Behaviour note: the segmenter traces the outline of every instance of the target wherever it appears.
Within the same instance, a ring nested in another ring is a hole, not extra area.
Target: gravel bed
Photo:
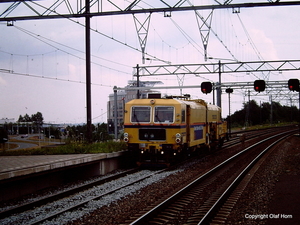
[[[183,187],[196,177],[204,173],[221,162],[240,151],[243,148],[245,148],[257,142],[258,139],[246,142],[242,145],[222,150],[197,160],[195,160],[181,167],[182,172],[171,175],[157,183],[147,186],[129,196],[111,204],[108,206],[101,207],[88,215],[81,218],[75,221],[70,222],[69,225],[90,224],[127,224],[132,222],[132,217],[151,204],[160,202],[160,200],[166,196],[170,196]]]
[[[132,216],[139,212],[151,204],[159,202],[163,197],[171,195],[183,187],[193,179],[198,176],[204,173],[227,158],[240,150],[243,146],[239,146],[220,151],[199,159],[190,162],[173,171],[163,173],[140,183],[117,192],[109,196],[96,201],[93,201],[80,209],[73,212],[67,213],[60,217],[45,224],[116,224],[128,223]],[[110,184],[113,186],[102,186],[103,189],[93,190],[87,195],[76,195],[70,200],[63,200],[59,203],[50,203],[45,206],[39,212],[31,211],[15,217],[14,216],[0,220],[0,224],[26,224],[30,219],[34,220],[38,216],[42,216],[47,214],[49,210],[53,211],[53,208],[60,207],[63,205],[71,204],[79,199],[85,199],[97,192],[110,190],[115,184]],[[126,179],[130,179],[128,176],[119,182],[124,185]],[[234,215],[233,225],[236,222],[241,223]],[[245,142],[243,147],[247,147],[253,143]],[[252,191],[266,192],[265,188],[260,190],[249,190]],[[144,173],[150,173],[150,171],[141,171]],[[110,182],[103,185],[109,185]],[[267,179],[272,179],[272,177]]]
[[[270,204],[282,204],[282,202],[271,202],[275,195],[274,190],[276,185],[279,180],[280,176],[287,174],[300,175],[300,170],[299,166],[300,160],[300,156],[299,137],[292,137],[274,150],[270,155],[267,161],[264,162],[249,183],[227,219],[227,224],[268,224],[275,221],[277,219],[270,220],[271,214],[276,213],[271,211]],[[249,215],[260,216],[256,219],[249,219]],[[291,221],[286,220],[285,223],[291,224]],[[290,206],[294,203],[289,202]]]
[[[0,220],[0,224],[26,224],[31,223],[39,219],[44,217],[44,215],[48,215],[61,210],[66,207],[71,206],[83,200],[91,199],[95,196],[106,193],[112,190],[130,183],[143,177],[145,177],[153,173],[152,171],[144,170],[137,173],[128,175],[119,179],[98,186],[64,199],[50,203],[38,208],[5,218]],[[64,224],[72,220],[78,219],[100,207],[104,205],[109,205],[110,203],[120,199],[131,193],[138,191],[139,189],[151,184],[170,175],[178,172],[178,170],[161,173],[156,175],[155,175],[137,184],[129,186],[107,196],[106,196],[99,200],[95,200],[90,202],[83,207],[70,213],[66,213],[54,220],[54,221],[46,222],[43,224]]]
[[[218,164],[225,159],[239,151],[242,147],[236,147],[220,151],[202,158],[193,160],[179,167],[180,171],[171,175],[160,181],[144,187],[138,191],[109,205],[104,206],[81,218],[75,221],[71,221],[68,225],[91,224],[127,224],[131,221],[133,216],[153,203],[159,203],[166,196],[170,196],[175,193],[186,185],[197,176],[199,176]]]
[[[0,211],[4,211],[15,207],[19,205],[21,205],[33,202],[38,200],[42,198],[48,197],[52,195],[61,193],[72,189],[80,186],[85,185],[99,181],[103,180],[109,177],[120,174],[121,173],[125,171],[120,169],[121,170],[116,170],[112,172],[105,175],[94,177],[86,180],[69,183],[68,184],[57,187],[48,188],[47,190],[39,191],[39,192],[24,196],[22,198],[18,198],[13,200],[2,202],[1,201],[0,207]]]

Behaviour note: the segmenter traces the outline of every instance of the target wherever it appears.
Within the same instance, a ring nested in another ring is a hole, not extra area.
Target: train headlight
[[[181,138],[181,134],[179,133],[178,133],[174,136],[177,138]]]
[[[176,138],[175,140],[177,144],[181,143],[181,138]]]
[[[161,154],[164,154],[164,151],[161,151]]]
[[[127,138],[128,138],[129,134],[128,136],[128,133],[124,133],[124,137]]]

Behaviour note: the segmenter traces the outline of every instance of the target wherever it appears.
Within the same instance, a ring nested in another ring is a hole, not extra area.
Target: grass
[[[108,153],[120,151],[127,149],[126,144],[127,143],[121,142],[107,141],[109,142],[103,142],[90,144],[78,143],[71,143],[63,145],[51,146],[36,147],[34,148],[15,150],[3,151],[3,149],[0,153],[0,156],[5,156],[28,155],[48,155],[71,154],[85,154],[104,153]]]
[[[235,131],[246,130],[252,130],[263,129],[273,127],[277,127],[291,125],[295,123],[274,123],[272,124],[266,124],[256,125],[244,127],[240,126],[241,127],[234,127],[230,129],[233,130],[237,130]]]

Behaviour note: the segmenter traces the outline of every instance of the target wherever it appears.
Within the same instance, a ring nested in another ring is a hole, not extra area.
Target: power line
[[[7,73],[9,74],[22,76],[35,78],[46,79],[60,81],[69,82],[73,83],[86,84],[86,82],[79,81],[67,79],[58,78],[43,76],[39,75],[35,75],[26,73],[27,74],[23,73],[15,72],[10,70],[4,69],[0,69],[0,72],[3,73]],[[111,85],[106,85],[94,83],[91,83],[92,85],[108,87],[114,87]]]
[[[42,42],[55,48],[58,50],[63,51],[55,46],[48,43],[42,40],[42,38],[50,42],[52,42],[56,44],[70,49],[84,54],[86,53],[83,51],[72,47],[55,41],[53,40],[42,36],[34,33],[23,28],[17,26],[13,26],[15,27],[21,31],[41,41]],[[95,58],[97,58],[108,62],[117,64],[122,66],[129,67],[131,68],[132,67],[121,63],[110,60],[94,55],[91,55]],[[68,54],[70,54],[69,52]],[[76,55],[75,57],[77,57]]]
[[[66,51],[51,44],[41,39],[42,38],[47,39],[45,40],[51,41],[55,43],[66,47],[72,49],[81,53],[85,53],[84,52],[66,45],[64,45],[49,39],[41,36],[32,32],[17,26],[15,26],[17,29],[38,40],[60,51],[73,56],[84,61],[85,61],[85,58],[80,57],[76,55]],[[91,62],[92,64],[112,70],[118,72],[127,74],[131,74],[123,71],[112,68],[95,62]],[[96,56],[92,55],[93,57],[102,59],[103,60],[104,60],[124,66],[128,67],[132,68],[131,67],[123,64],[118,63]]]
[[[90,30],[107,38],[114,41],[127,47],[134,50],[139,52],[141,53],[143,52],[136,47],[134,47],[113,37],[108,36],[108,35],[101,32],[96,29],[92,28],[90,28]],[[145,51],[145,55],[147,55],[149,57],[154,58],[158,61],[160,61],[165,63],[167,61],[162,59],[161,59],[157,57],[146,52]],[[70,18],[67,18],[71,21],[84,27],[85,27],[85,25],[81,23]]]

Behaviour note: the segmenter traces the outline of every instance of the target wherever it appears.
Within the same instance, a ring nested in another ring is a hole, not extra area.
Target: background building
[[[117,129],[119,134],[121,129],[122,131],[123,129],[123,123],[124,111],[125,103],[133,99],[134,99],[138,98],[137,94],[137,90],[130,90],[130,87],[137,87],[137,81],[135,80],[130,80],[129,79],[127,87],[126,85],[127,90],[118,91],[117,94]],[[114,93],[113,93],[109,95],[109,100],[107,104],[107,114],[108,132],[112,134],[113,132],[114,134],[114,121],[115,117],[114,112]],[[151,91],[151,87],[152,87],[157,84],[164,84],[160,81],[140,81],[139,84],[140,87],[149,87],[149,89],[142,90],[139,92],[140,96],[140,98],[147,98],[148,94],[150,93],[154,93],[154,91]]]

